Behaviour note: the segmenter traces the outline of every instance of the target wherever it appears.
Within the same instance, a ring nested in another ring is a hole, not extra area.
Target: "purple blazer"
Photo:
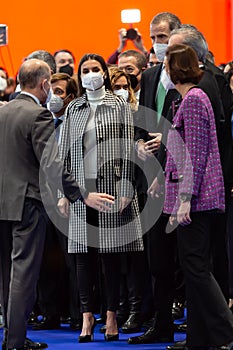
[[[179,198],[180,194],[188,194],[192,196],[191,203],[191,212],[211,210],[217,209],[223,211],[225,207],[224,187],[222,170],[220,160],[215,124],[214,113],[208,96],[199,88],[192,88],[183,99],[173,119],[173,124],[168,134],[167,146],[167,160],[165,170],[165,195],[164,212],[170,214],[176,214],[180,204]]]

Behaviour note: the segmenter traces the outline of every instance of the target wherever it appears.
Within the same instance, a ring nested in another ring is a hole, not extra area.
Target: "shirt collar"
[[[53,114],[55,113],[52,113],[54,121],[56,119],[58,119],[62,121],[64,121],[64,114],[58,118]]]
[[[34,95],[30,93],[25,91],[22,91],[19,93],[32,97],[38,105],[42,105],[41,104],[38,98]]]

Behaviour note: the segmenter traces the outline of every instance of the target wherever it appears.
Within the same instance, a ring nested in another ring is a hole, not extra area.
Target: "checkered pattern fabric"
[[[120,98],[114,95],[108,90],[102,104],[98,105],[95,114],[95,122],[97,145],[97,161],[98,173],[97,182],[98,192],[105,192],[115,196],[116,199],[113,210],[109,213],[99,213],[98,247],[100,252],[115,252],[138,251],[143,250],[142,234],[138,204],[136,193],[133,184],[133,176],[134,172],[132,159],[134,141],[132,113],[129,106]],[[67,109],[62,131],[60,147],[60,156],[66,166],[70,163],[70,169],[72,173],[81,186],[85,187],[84,161],[83,150],[83,139],[87,123],[91,110],[85,93],[83,96],[71,102]],[[80,201],[71,205],[69,229],[69,252],[73,253],[80,252],[87,252],[87,239],[86,206]],[[131,204],[126,209],[123,214],[119,214],[119,199],[121,196],[132,197]],[[66,161],[68,152],[70,158],[69,162]]]

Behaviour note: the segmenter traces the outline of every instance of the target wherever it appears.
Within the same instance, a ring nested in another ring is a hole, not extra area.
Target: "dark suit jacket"
[[[143,72],[141,82],[141,87],[139,105],[139,109],[137,113],[135,113],[135,140],[143,139],[144,141],[148,141],[150,137],[147,132],[160,132],[163,134],[170,124],[165,121],[167,120],[171,121],[171,110],[172,101],[174,101],[180,97],[179,93],[175,89],[169,90],[165,98],[162,114],[163,118],[160,118],[159,124],[157,121],[157,117],[155,100],[163,64],[158,65],[150,68]],[[139,192],[145,192],[147,189],[147,182],[151,183],[152,179],[154,178],[161,168],[156,160],[147,160],[146,162],[138,161],[139,165],[136,171],[136,183]],[[165,149],[163,138],[162,141],[162,153],[161,157],[157,158],[163,167],[164,156],[163,154]],[[143,175],[144,171],[145,177]]]
[[[33,98],[27,95],[19,94],[17,98],[0,108],[0,212],[0,220],[21,220],[25,197],[41,200],[39,180],[39,173],[42,166],[49,171],[50,175],[55,183],[60,176],[64,187],[64,193],[72,202],[81,197],[80,188],[71,176],[67,173],[63,173],[63,166],[57,157],[57,147],[54,136],[54,125],[51,113],[46,109],[38,105]],[[49,146],[43,156],[43,152],[49,141]]]
[[[231,123],[231,119],[233,107],[233,98],[232,93],[226,78],[223,72],[217,67],[208,61],[205,62],[204,69],[204,73],[203,77],[198,85],[208,96],[211,102],[214,111],[215,117],[217,135],[220,155],[224,178],[225,183],[233,183],[233,153],[232,146]]]
[[[139,111],[135,115],[135,124],[136,128],[135,133],[135,139],[137,140],[141,138],[146,141],[150,139],[147,132],[162,132],[163,128],[164,120],[162,117],[157,124],[157,117],[155,101],[158,85],[160,81],[160,77],[163,65],[159,64],[143,72],[141,80],[141,87],[139,103]],[[162,114],[164,118],[167,118],[168,111],[171,106],[172,101],[179,97],[179,93],[174,89],[169,90],[165,98]]]

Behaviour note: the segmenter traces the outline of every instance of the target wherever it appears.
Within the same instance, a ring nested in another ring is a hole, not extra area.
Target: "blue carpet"
[[[130,350],[134,349],[141,350],[145,349],[149,350],[153,349],[160,350],[165,350],[168,344],[163,343],[159,344],[131,345],[127,344],[127,339],[131,336],[139,335],[142,333],[130,334],[126,334],[120,333],[120,340],[115,342],[105,342],[104,335],[99,332],[101,325],[97,325],[95,329],[94,338],[94,342],[90,343],[86,343],[79,344],[77,340],[80,333],[79,331],[71,331],[68,325],[62,325],[61,330],[39,331],[33,331],[28,327],[27,337],[35,341],[39,341],[48,343],[49,350],[74,350],[78,349],[89,350],[96,349],[100,350],[105,349],[111,349]],[[186,335],[182,333],[175,333],[175,341],[184,340]],[[0,338],[2,341],[2,329],[0,332]]]

